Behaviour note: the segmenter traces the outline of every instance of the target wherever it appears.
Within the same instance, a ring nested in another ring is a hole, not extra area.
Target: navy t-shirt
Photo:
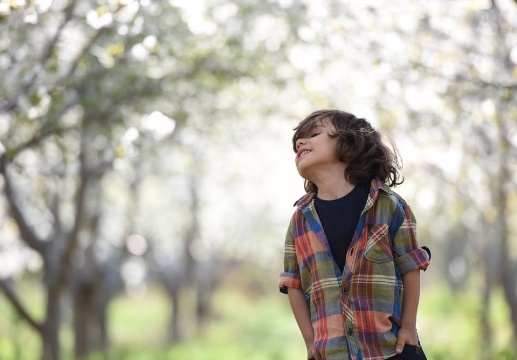
[[[351,243],[362,211],[366,203],[369,192],[369,183],[365,182],[356,185],[352,191],[343,197],[335,200],[323,200],[316,197],[314,201],[316,210],[322,224],[323,229],[328,241],[333,258],[341,270],[343,271],[346,257],[346,253]]]

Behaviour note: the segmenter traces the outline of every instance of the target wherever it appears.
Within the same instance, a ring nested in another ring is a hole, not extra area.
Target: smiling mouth
[[[298,158],[300,158],[307,154],[311,152],[310,150],[304,150],[300,152],[298,156]]]

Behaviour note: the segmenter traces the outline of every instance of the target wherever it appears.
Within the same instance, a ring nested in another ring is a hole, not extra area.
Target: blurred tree
[[[306,11],[301,13],[298,30],[301,40],[290,48],[293,65],[306,73],[302,83],[315,107],[346,107],[352,112],[370,119],[395,136],[404,156],[408,181],[401,191],[413,191],[411,204],[427,217],[419,218],[419,233],[422,244],[429,242],[434,251],[433,269],[456,290],[467,288],[472,282],[471,275],[483,271],[485,285],[481,291],[485,306],[481,310],[483,337],[489,343],[492,336],[488,316],[493,289],[502,286],[511,315],[511,323],[516,337],[516,303],[515,280],[510,278],[515,272],[515,240],[517,229],[510,219],[515,219],[517,134],[515,115],[516,32],[517,26],[515,1],[508,0],[490,1],[414,3],[395,1],[378,6],[369,2],[353,4],[342,2],[306,3]],[[481,352],[492,354],[493,349],[483,343]]]
[[[250,171],[249,159],[240,160],[236,154],[247,146],[255,146],[255,157],[268,158],[260,134],[279,132],[272,124],[281,117],[302,117],[315,108],[329,107],[346,108],[393,132],[409,161],[408,186],[414,185],[415,207],[428,214],[419,225],[420,241],[434,245],[433,267],[456,289],[466,285],[482,263],[484,275],[482,321],[488,343],[491,337],[488,310],[493,286],[503,285],[517,335],[517,300],[512,275],[515,271],[515,233],[517,126],[515,119],[516,9],[514,1],[434,2],[426,4],[394,1],[378,6],[369,2],[258,1],[167,1],[80,2],[73,1],[0,4],[0,129],[2,189],[22,241],[42,258],[47,307],[44,319],[39,322],[15,292],[15,273],[1,273],[0,286],[20,315],[42,336],[44,360],[59,357],[60,296],[72,295],[76,358],[108,346],[106,315],[110,300],[123,285],[136,291],[148,281],[160,279],[171,300],[171,341],[180,340],[185,310],[180,299],[196,292],[196,314],[201,328],[210,311],[211,293],[221,274],[246,256],[267,263],[267,252],[253,241],[271,229],[269,214],[275,202],[260,194],[261,207],[242,197],[243,172]],[[251,187],[279,186],[259,169]],[[217,195],[208,185],[217,184]]]
[[[409,159],[409,181],[415,184],[415,207],[426,211],[429,224],[420,222],[419,233],[422,240],[431,239],[435,245],[433,267],[456,290],[467,288],[472,284],[472,275],[482,272],[484,280],[480,291],[484,306],[479,309],[483,342],[479,351],[489,357],[493,354],[492,341],[492,327],[489,320],[490,300],[495,288],[503,287],[510,314],[515,340],[516,307],[515,281],[509,279],[515,271],[515,252],[514,241],[517,231],[510,221],[515,215],[516,179],[515,157],[517,153],[515,108],[516,28],[515,15],[517,11],[514,1],[481,1],[465,4],[444,2],[427,7],[401,9],[400,16],[414,12],[410,20],[393,32],[386,32],[386,38],[392,37],[392,48],[399,47],[405,50],[385,58],[379,52],[379,75],[377,81],[381,86],[374,105],[378,118],[384,126],[400,133]],[[386,48],[377,43],[376,49],[387,52]],[[397,42],[404,37],[404,46]]]
[[[457,248],[455,259],[462,258],[459,268],[451,261],[447,267],[449,277],[455,277],[469,265],[468,259],[476,253],[484,273],[484,284],[481,290],[483,302],[480,319],[484,342],[480,350],[488,356],[492,353],[492,336],[488,313],[492,291],[499,286],[503,288],[513,330],[513,344],[517,344],[517,296],[515,282],[513,278],[517,265],[515,250],[509,239],[515,238],[517,229],[509,226],[509,220],[516,210],[512,200],[517,196],[517,183],[515,163],[517,144],[511,135],[517,132],[515,108],[517,83],[515,79],[516,60],[514,54],[517,24],[513,15],[517,9],[512,1],[490,1],[485,8],[468,9],[465,13],[467,28],[458,31],[462,35],[451,39],[446,33],[445,26],[431,17],[423,18],[421,32],[436,39],[446,36],[453,46],[439,52],[428,47],[420,47],[422,54],[427,52],[427,57],[422,57],[414,63],[422,71],[422,75],[434,80],[442,90],[445,108],[429,114],[429,118],[441,127],[442,135],[449,145],[461,144],[463,159],[455,172],[458,177],[448,179],[454,193],[450,200],[442,204],[452,210],[443,210],[442,214],[450,217],[459,229],[463,228],[462,235],[454,238],[454,242],[461,241],[468,248]],[[442,58],[441,67],[437,66],[437,58]],[[414,118],[421,118],[421,114],[414,112]],[[457,62],[458,57],[464,61]]]
[[[499,74],[494,76],[495,81],[488,82],[496,90],[493,96],[494,108],[493,114],[486,114],[492,117],[497,129],[497,137],[494,142],[498,156],[497,169],[490,180],[492,201],[497,214],[494,223],[501,251],[501,277],[499,281],[503,288],[505,298],[510,310],[510,315],[513,333],[514,350],[517,350],[517,285],[513,276],[517,271],[517,259],[510,240],[517,237],[517,229],[510,229],[510,216],[513,212],[512,199],[517,196],[517,179],[515,175],[517,168],[517,143],[513,142],[509,134],[517,133],[517,115],[515,111],[515,104],[517,100],[517,82],[515,74],[517,67],[517,58],[515,58],[515,49],[517,45],[510,40],[517,34],[517,24],[513,18],[507,18],[504,14],[506,13],[496,1],[492,1],[491,13],[489,20],[495,31],[495,63],[502,73],[507,75],[510,80],[501,84]],[[517,7],[513,7],[513,11],[517,11]]]
[[[149,222],[140,228],[147,239],[151,239],[153,267],[171,299],[171,330],[168,338],[174,343],[186,335],[180,333],[181,294],[193,289],[197,297],[195,315],[199,330],[203,327],[204,320],[209,318],[211,298],[225,267],[234,263],[233,254],[211,248],[203,248],[204,229],[208,227],[206,215],[207,192],[202,190],[212,181],[207,170],[224,173],[230,178],[239,170],[227,165],[221,169],[214,169],[211,163],[222,154],[214,152],[214,144],[224,144],[226,149],[236,141],[246,142],[246,136],[253,136],[270,121],[260,117],[272,112],[289,112],[277,107],[281,102],[277,97],[278,91],[290,81],[298,81],[299,73],[291,69],[287,56],[288,45],[298,40],[296,34],[291,31],[298,19],[289,8],[284,8],[272,2],[252,1],[243,2],[213,1],[192,3],[173,0],[172,5],[178,9],[181,18],[176,20],[175,31],[170,31],[171,20],[164,4],[155,4],[161,15],[148,21],[160,44],[160,66],[165,75],[161,100],[166,108],[180,112],[185,118],[185,123],[176,129],[174,142],[163,147],[163,154],[148,159],[149,167],[143,171],[149,179],[156,177],[159,184],[168,188],[172,170],[181,185],[173,185],[171,199],[178,210],[170,215],[174,220],[174,236],[182,240],[172,246],[163,240],[164,232]],[[232,195],[233,184],[220,192]],[[219,219],[223,214],[219,209],[211,217]],[[232,226],[237,219],[228,218],[228,226]],[[251,126],[251,118],[257,118],[255,127]],[[274,31],[277,35],[273,38],[267,35]],[[176,159],[176,166],[170,162],[171,158]],[[189,74],[185,79],[177,74]],[[170,165],[163,169],[164,161]],[[223,155],[228,156],[227,149]]]
[[[134,218],[139,206],[137,197],[127,207],[127,221],[118,220],[122,231],[107,233],[110,192],[114,189],[104,180],[114,172],[120,172],[128,195],[138,191],[141,180],[153,168],[145,164],[160,153],[153,148],[172,139],[171,134],[189,128],[206,142],[211,138],[209,128],[219,120],[235,119],[251,108],[240,105],[240,100],[249,104],[255,101],[235,92],[243,88],[265,94],[284,83],[286,77],[272,77],[276,70],[273,64],[286,68],[283,48],[292,38],[288,28],[296,19],[286,10],[270,3],[256,2],[238,5],[224,1],[215,1],[199,7],[183,1],[160,2],[84,3],[72,1],[2,6],[0,49],[0,65],[11,70],[1,74],[0,99],[0,116],[4,123],[0,131],[3,189],[22,241],[42,257],[46,297],[45,319],[40,324],[18,297],[9,278],[2,278],[0,284],[18,312],[42,336],[42,359],[58,359],[60,351],[61,295],[68,291],[72,294],[76,357],[81,358],[93,351],[107,347],[106,308],[121,285],[119,271],[128,254],[119,246],[139,230]],[[196,182],[190,182],[190,225],[184,232],[184,268],[180,272],[182,279],[194,279],[193,285],[217,284],[204,274],[200,283],[192,274],[197,264],[191,254],[192,244],[198,236],[198,207]],[[199,291],[199,319],[205,318],[210,292]],[[274,109],[274,94],[264,102],[263,114]],[[155,163],[161,166],[168,155],[162,153]],[[274,29],[278,35],[274,39],[263,35]],[[172,118],[159,113],[145,114],[158,108]],[[177,311],[177,297],[172,296],[173,301]],[[219,274],[213,269],[208,274]]]
[[[2,73],[2,79],[0,111],[3,121],[1,168],[4,181],[4,192],[23,241],[42,257],[46,296],[45,318],[40,325],[30,314],[6,279],[1,281],[2,288],[22,316],[42,337],[42,359],[59,359],[59,334],[62,308],[61,295],[66,288],[72,291],[74,303],[75,353],[78,358],[106,345],[106,307],[117,288],[113,283],[113,259],[98,257],[98,232],[101,213],[97,213],[102,178],[118,156],[120,130],[132,123],[124,118],[126,109],[143,109],[142,103],[159,92],[159,81],[142,74],[140,62],[133,59],[123,50],[142,37],[136,17],[138,3],[106,5],[91,8],[85,4],[72,1],[63,3],[14,5],[2,20],[2,65],[11,69]],[[18,169],[17,174],[8,168],[11,163]]]

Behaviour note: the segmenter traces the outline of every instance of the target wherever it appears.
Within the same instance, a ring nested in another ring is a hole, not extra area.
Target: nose
[[[304,144],[306,144],[306,139],[302,138],[301,138],[297,140],[296,141],[296,150],[297,150]]]

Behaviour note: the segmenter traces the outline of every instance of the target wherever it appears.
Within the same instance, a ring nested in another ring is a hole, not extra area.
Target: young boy
[[[290,304],[306,345],[308,358],[318,360],[375,359],[426,359],[419,343],[416,328],[416,320],[420,288],[420,270],[425,270],[429,264],[430,254],[427,248],[419,248],[415,232],[415,219],[407,203],[389,188],[401,183],[397,153],[382,142],[381,136],[367,121],[345,112],[334,110],[321,110],[311,114],[296,127],[293,139],[296,168],[305,181],[306,194],[296,202],[297,209],[292,217],[286,237],[284,259],[284,271],[280,274],[279,285],[281,291],[288,294]]]

